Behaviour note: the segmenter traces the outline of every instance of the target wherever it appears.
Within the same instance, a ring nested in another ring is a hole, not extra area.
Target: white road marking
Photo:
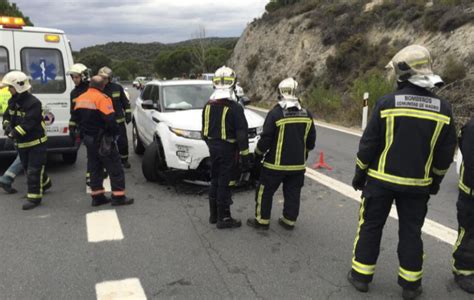
[[[131,278],[118,281],[108,281],[96,284],[95,288],[96,292],[97,300],[146,300],[147,298],[140,282],[139,278]]]
[[[309,168],[306,168],[306,176],[311,179],[352,199],[359,202],[361,201],[361,192],[355,190],[350,186],[346,184],[321,173]],[[422,231],[427,234],[448,244],[452,245],[456,242],[457,236],[457,231],[443,225],[427,218],[426,217]],[[398,215],[395,206],[392,206],[390,217],[398,220]]]
[[[106,177],[108,178],[104,179],[103,185],[106,192],[111,192],[111,188],[110,177]],[[87,194],[91,194],[91,190],[89,186],[86,185],[86,192]]]
[[[89,213],[86,216],[88,242],[93,243],[107,241],[121,240],[124,238],[120,224],[115,210],[105,210]]]
[[[348,128],[324,122],[316,120],[314,120],[314,122],[316,126],[325,128],[340,132],[351,135],[361,137],[362,135],[362,131],[355,129]],[[268,109],[261,108],[253,106],[248,106],[250,109],[266,113],[268,113]]]

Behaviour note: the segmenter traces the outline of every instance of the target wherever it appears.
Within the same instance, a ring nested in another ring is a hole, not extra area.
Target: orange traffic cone
[[[314,164],[312,167],[313,169],[317,169],[324,168],[328,170],[332,170],[333,168],[331,167],[325,162],[324,157],[324,152],[320,152],[319,162],[315,163]]]

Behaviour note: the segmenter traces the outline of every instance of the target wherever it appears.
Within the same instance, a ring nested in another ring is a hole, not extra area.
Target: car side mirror
[[[141,105],[143,109],[148,110],[155,109],[155,102],[154,104],[153,100],[144,100]]]

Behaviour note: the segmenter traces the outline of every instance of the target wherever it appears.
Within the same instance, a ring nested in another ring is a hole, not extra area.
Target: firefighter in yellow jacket
[[[355,176],[352,185],[357,190],[363,190],[359,216],[359,226],[355,240],[352,261],[352,268],[348,275],[349,282],[359,291],[367,292],[373,277],[379,252],[383,228],[394,201],[398,212],[399,220],[399,234],[398,255],[399,259],[398,282],[403,289],[403,299],[414,299],[422,293],[421,285],[423,273],[423,244],[421,238],[421,231],[427,211],[427,205],[430,195],[438,192],[440,184],[452,161],[456,144],[456,132],[451,108],[448,102],[431,92],[435,85],[442,82],[441,78],[433,73],[431,56],[428,50],[422,46],[412,45],[403,49],[394,56],[388,66],[395,71],[398,87],[396,91],[382,97],[377,101],[370,121],[361,139],[357,155]]]

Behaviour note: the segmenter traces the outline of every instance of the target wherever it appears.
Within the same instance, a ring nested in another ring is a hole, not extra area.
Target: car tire
[[[142,161],[142,170],[143,174],[147,181],[156,182],[161,182],[165,181],[165,177],[164,170],[166,170],[166,164],[164,160],[162,155],[161,146],[158,141],[155,141],[146,147]]]
[[[77,160],[77,156],[78,156],[77,152],[69,152],[67,153],[62,153],[62,159],[64,163],[70,165],[75,164],[75,163]]]
[[[134,152],[139,155],[143,155],[145,151],[145,148],[142,141],[141,140],[138,133],[138,130],[134,122],[133,121],[132,132],[132,139]]]

